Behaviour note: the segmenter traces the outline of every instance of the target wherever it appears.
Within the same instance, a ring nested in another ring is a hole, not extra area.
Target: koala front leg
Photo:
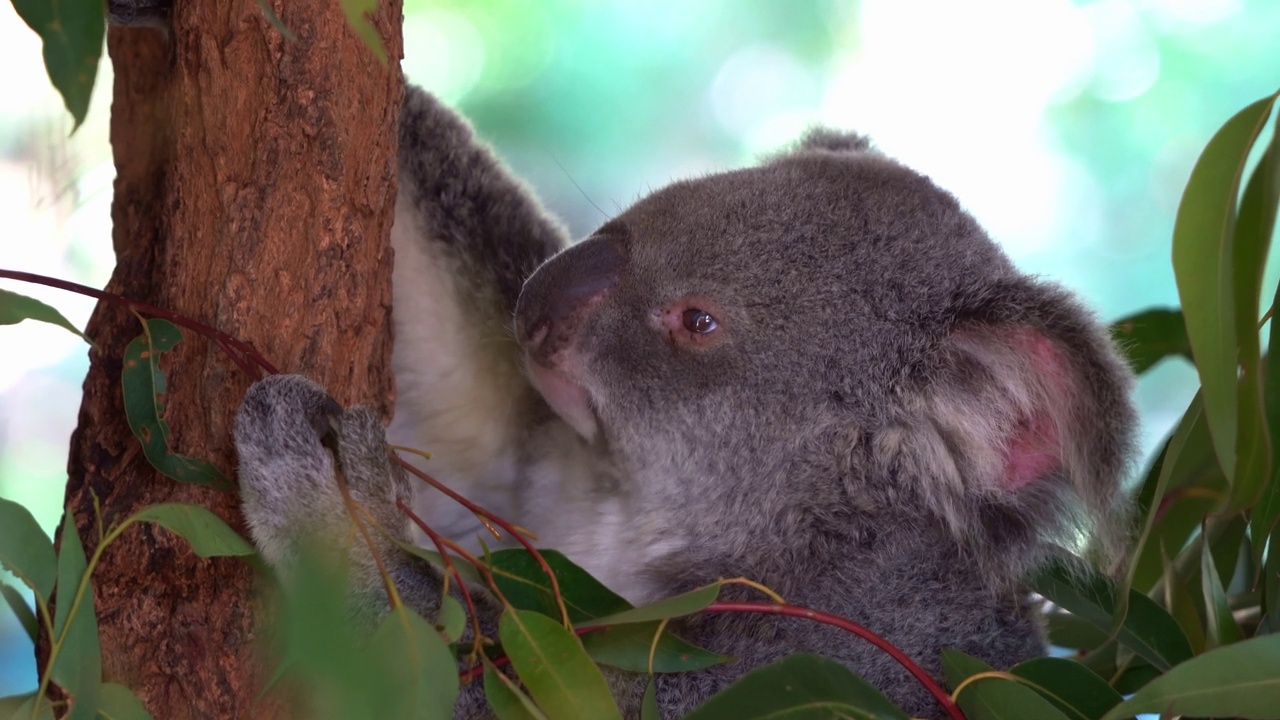
[[[438,614],[441,577],[437,569],[396,544],[409,541],[408,519],[396,508],[397,500],[409,502],[413,494],[408,476],[391,459],[381,423],[372,411],[362,406],[344,410],[318,384],[298,375],[271,376],[251,386],[237,415],[235,426],[242,506],[253,538],[266,560],[287,578],[301,542],[317,542],[326,552],[345,553],[350,572],[349,609],[354,621],[372,628],[387,611],[388,601],[374,552],[381,558],[406,604],[429,619]],[[350,511],[360,512],[366,533],[359,530]],[[353,503],[349,508],[338,483],[344,482]]]

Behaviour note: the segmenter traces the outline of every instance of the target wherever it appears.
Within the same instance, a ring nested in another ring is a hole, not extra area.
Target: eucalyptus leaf
[[[352,29],[370,51],[383,63],[387,63],[387,54],[377,29],[371,21],[370,16],[376,12],[378,0],[340,0],[340,4]]]
[[[649,657],[653,639],[660,621],[653,621],[646,623],[633,623],[613,625],[585,634],[582,638],[583,645],[593,661],[630,672],[645,673],[649,672]],[[702,669],[730,661],[732,658],[709,651],[686,642],[665,629],[654,652],[653,671],[657,673],[684,672]]]
[[[147,711],[141,702],[129,688],[113,683],[103,683],[98,713],[102,720],[154,720],[153,716]]]
[[[90,573],[74,518],[70,513],[64,515],[58,559],[58,593],[54,612],[53,649],[57,654],[52,667],[52,678],[74,701],[64,720],[95,720],[100,700],[102,667],[100,644]]]
[[[800,653],[749,672],[733,685],[719,692],[687,716],[685,720],[718,720],[725,717],[740,720],[826,720],[830,718],[842,718],[852,720],[908,720],[908,715],[894,705],[877,690],[842,664],[814,655]]]
[[[530,552],[521,548],[496,551],[490,554],[487,561],[500,591],[515,608],[526,610],[534,610],[557,619],[561,616],[547,574]],[[555,575],[571,621],[576,624],[583,624],[596,618],[629,610],[631,605],[561,553],[553,550],[539,550],[542,556]]]
[[[1233,482],[1237,463],[1238,406],[1238,347],[1234,266],[1234,229],[1236,221],[1236,204],[1246,159],[1270,113],[1275,95],[1251,104],[1228,120],[1209,142],[1192,171],[1177,212],[1173,240],[1173,266],[1188,333],[1202,386],[1206,412],[1217,457],[1223,470]]]
[[[64,104],[75,120],[75,128],[79,127],[86,117],[104,42],[105,30],[104,4],[99,0],[11,0],[18,15],[42,38],[44,63],[51,82],[63,98]]]
[[[16,617],[30,641],[34,644],[38,641],[39,625],[38,621],[32,610],[27,604],[25,599],[17,589],[6,584],[0,584],[0,593]]]
[[[55,585],[58,571],[58,560],[52,543],[29,511],[21,505],[8,499],[0,498],[0,565],[12,573],[33,590],[42,603],[47,603]]]
[[[36,299],[0,288],[0,325],[15,324],[27,319],[53,324],[68,330],[91,344],[90,339],[56,309]]]
[[[495,668],[491,661],[484,657],[484,689],[487,702],[499,720],[547,720],[546,716],[522,690],[513,681]]]
[[[1280,635],[1266,635],[1209,651],[1183,663],[1148,683],[1105,716],[1103,720],[1120,720],[1138,713],[1164,713],[1193,717],[1230,717],[1262,720],[1280,718]]]
[[[1034,690],[1015,681],[999,677],[980,678],[960,688],[960,684],[969,677],[984,672],[991,672],[992,668],[980,660],[954,650],[942,650],[942,663],[947,679],[953,689],[961,688],[956,700],[969,720],[1068,720],[1078,717],[1065,715],[1061,710]]]
[[[1081,568],[1068,567],[1064,562],[1052,562],[1026,579],[1028,587],[1110,635],[1113,624],[1113,613],[1116,607],[1117,588],[1109,579]],[[1133,650],[1160,669],[1168,669],[1192,656],[1189,643],[1176,621],[1161,607],[1145,595],[1130,590],[1127,615],[1116,632],[1116,639],[1123,645]]]
[[[209,462],[172,452],[170,444],[170,429],[164,417],[163,397],[168,379],[159,366],[159,357],[174,347],[182,338],[181,330],[165,319],[153,318],[146,321],[144,333],[129,343],[123,357],[121,377],[124,409],[130,429],[141,444],[145,458],[161,473],[180,482],[204,485],[223,491],[230,491],[231,483]]]
[[[1010,669],[1010,673],[1024,679],[1038,692],[1053,703],[1069,717],[1081,720],[1098,720],[1108,711],[1123,700],[1122,696],[1097,675],[1078,663],[1064,658],[1042,657],[1022,662]]]
[[[510,609],[503,613],[499,621],[499,636],[514,669],[536,703],[549,717],[558,720],[605,720],[621,718],[609,687],[599,669],[590,659],[578,638],[553,619],[533,611]]]
[[[434,627],[418,614],[402,606],[389,613],[371,638],[368,648],[372,663],[379,665],[390,675],[383,680],[393,689],[394,709],[392,716],[408,718],[447,718],[452,716],[459,689],[456,661],[452,652]]]
[[[716,600],[719,594],[721,586],[719,582],[636,608],[615,614],[593,619],[590,624],[603,626],[631,623],[642,623],[690,615],[700,612]]]
[[[1192,359],[1191,348],[1187,335],[1186,326],[1181,310],[1174,308],[1153,308],[1125,317],[1111,324],[1110,329],[1118,348],[1124,356],[1134,373],[1140,375],[1164,359],[1170,357],[1182,357],[1189,361]]]
[[[252,545],[233,530],[221,519],[205,508],[188,504],[171,503],[148,506],[131,517],[136,520],[159,524],[187,541],[200,557],[239,556],[253,555],[256,551]]]

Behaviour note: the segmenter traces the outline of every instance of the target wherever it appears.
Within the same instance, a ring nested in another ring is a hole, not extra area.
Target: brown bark
[[[395,127],[402,97],[400,1],[382,0],[374,21],[391,61],[383,66],[352,31],[336,0],[272,0],[268,3],[298,39],[290,42],[271,26],[255,0],[177,1],[170,38],[155,30],[112,28],[107,39],[116,74],[111,132],[118,175],[112,212],[117,266],[107,290],[181,313],[250,342],[283,371],[303,372],[324,384],[342,403],[363,402],[390,413],[390,230],[395,194]],[[138,524],[108,549],[94,576],[106,679],[131,686],[156,718],[288,717],[279,700],[254,701],[265,679],[258,646],[263,606],[252,594],[250,565],[238,559],[197,559],[184,542],[162,529]],[[205,505],[244,533],[235,496],[169,480],[151,469],[126,424],[121,401],[120,360],[125,346],[141,329],[135,316],[117,306],[100,303],[87,329],[101,350],[92,354],[78,427],[72,438],[66,499],[89,552],[95,543],[94,496],[108,523],[155,503],[177,501]],[[230,477],[235,466],[229,426],[249,379],[213,345],[189,332],[168,361],[167,415],[175,452],[208,459]]]

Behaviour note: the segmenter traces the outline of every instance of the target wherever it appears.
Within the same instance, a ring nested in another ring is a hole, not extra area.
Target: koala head
[[[639,492],[661,494],[684,508],[729,501],[763,525],[808,512],[830,513],[834,507],[941,524],[977,555],[1018,573],[1049,543],[1075,545],[1088,534],[1114,547],[1122,535],[1120,481],[1130,455],[1134,416],[1128,397],[1130,376],[1097,323],[1064,290],[1021,274],[954,198],[925,177],[875,152],[860,136],[815,130],[792,151],[753,167],[680,182],[649,195],[578,244],[549,260],[526,282],[517,307],[517,333],[532,381],[552,408],[584,438],[612,456]]]

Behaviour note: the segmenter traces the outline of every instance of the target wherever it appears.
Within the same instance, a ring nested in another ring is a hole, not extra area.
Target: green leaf
[[[1231,118],[1211,139],[1193,169],[1177,213],[1173,242],[1173,265],[1189,337],[1201,381],[1207,417],[1216,453],[1224,471],[1233,482],[1237,459],[1238,409],[1238,346],[1234,264],[1238,251],[1234,246],[1236,204],[1243,169],[1250,150],[1269,115],[1275,95],[1255,102]]]
[[[1026,720],[1032,718],[1039,720],[1070,720],[1058,708],[1035,691],[1014,681],[998,677],[977,679],[963,688],[956,699],[968,720]],[[993,671],[991,667],[982,661],[957,651],[944,649],[942,653],[943,668],[949,682],[953,689],[959,686],[962,681],[976,674]]]
[[[721,586],[718,582],[706,586],[633,609],[610,615],[593,619],[590,624],[603,626],[633,623],[642,623],[690,615],[699,612],[715,601],[719,594]]]
[[[1145,519],[1136,547],[1135,558],[1119,587],[1121,591],[1115,616],[1119,621],[1127,612],[1127,590],[1133,587],[1139,573],[1144,571],[1142,589],[1159,579],[1162,567],[1161,544],[1150,544],[1157,526],[1162,530],[1157,537],[1164,547],[1181,547],[1185,534],[1172,543],[1166,535],[1191,532],[1203,516],[1199,514],[1189,518],[1191,525],[1185,528],[1176,521],[1186,518],[1186,506],[1179,508],[1180,514],[1166,517],[1167,504],[1179,500],[1179,496],[1168,497],[1174,488],[1190,487],[1199,482],[1210,483],[1218,477],[1211,450],[1212,443],[1203,411],[1202,395],[1198,393],[1190,403],[1177,428],[1168,442],[1158,464],[1153,467],[1144,485],[1140,501]],[[1201,472],[1205,466],[1212,470],[1207,475]]]
[[[582,636],[583,646],[595,662],[632,672],[647,673],[651,645],[660,620],[647,623],[624,624],[607,627]],[[653,671],[659,673],[684,672],[702,669],[733,659],[690,644],[665,629],[654,654]]]
[[[1182,629],[1194,654],[1202,653],[1205,649],[1206,643],[1199,605],[1177,563],[1166,559],[1164,576],[1161,585],[1163,595],[1164,605]],[[1203,542],[1198,538],[1197,543]]]
[[[621,717],[606,681],[598,668],[587,655],[579,639],[554,620],[538,612],[510,609],[503,613],[499,621],[499,636],[513,667],[534,699],[550,718],[565,720],[576,718],[584,720],[604,720]]]
[[[386,617],[373,635],[368,648],[372,662],[382,666],[387,674],[384,679],[394,690],[395,711],[389,717],[416,718],[451,718],[459,687],[456,661],[452,652],[433,626],[419,615],[401,606]]]
[[[77,335],[92,345],[92,341],[56,309],[36,299],[6,290],[0,288],[0,325],[15,324],[27,319],[48,323],[62,327]]]
[[[489,554],[488,563],[502,595],[517,609],[537,611],[554,618],[560,618],[560,611],[554,600],[550,582],[544,570],[527,550],[522,548],[497,551]],[[631,608],[630,604],[571,561],[561,553],[553,550],[539,550],[543,557],[554,573],[571,620],[574,624],[582,624],[595,618],[625,611]]]
[[[546,716],[541,711],[525,693],[519,689],[515,682],[496,669],[492,662],[482,656],[484,664],[484,689],[487,702],[499,720],[546,720]]]
[[[25,599],[17,589],[5,584],[0,584],[0,593],[4,598],[33,644],[37,642],[39,630],[38,620],[32,610],[27,604]]]
[[[641,720],[662,720],[661,712],[658,706],[656,695],[656,683],[654,678],[650,678],[642,697],[641,712]]]
[[[53,545],[29,511],[22,505],[0,497],[0,565],[11,572],[31,588],[42,603],[47,603],[57,577],[57,559]]]
[[[687,716],[685,720],[709,720],[723,718],[747,720],[768,718],[772,720],[824,720],[830,718],[843,718],[851,720],[908,720],[908,716],[864,680],[839,663],[813,655],[800,653],[747,673],[737,682],[718,693]]]
[[[101,650],[89,569],[73,515],[68,513],[63,516],[61,540],[58,556],[58,595],[55,610],[53,640],[57,653],[52,670],[52,677],[74,700],[65,720],[95,720],[101,691]]]
[[[274,28],[285,38],[291,42],[297,42],[298,38],[283,22],[276,14],[273,8],[270,7],[265,0],[257,0],[260,9],[263,13],[269,24]]]
[[[47,702],[42,702],[38,713],[35,708],[39,699],[35,692],[21,695],[0,698],[0,718],[8,718],[14,720],[54,720],[54,715],[51,705]]]
[[[1026,661],[1011,668],[1010,673],[1025,680],[1044,697],[1052,702],[1069,717],[1084,720],[1097,720],[1113,707],[1122,701],[1122,696],[1097,675],[1076,662],[1062,658],[1044,657]]]
[[[99,714],[102,720],[154,720],[153,716],[147,711],[141,702],[129,688],[113,683],[103,683],[99,707]]]
[[[12,0],[14,8],[30,28],[42,38],[44,63],[51,82],[61,95],[78,128],[86,116],[104,40],[105,28],[104,4],[100,0]]]
[[[387,55],[377,30],[368,17],[377,11],[377,0],[340,0],[342,8],[352,29],[363,42],[383,64],[387,64]]]
[[[1280,319],[1273,317],[1269,324],[1269,354],[1264,363],[1266,376],[1264,404],[1268,425],[1270,429],[1273,450],[1280,447],[1280,356]],[[1269,536],[1276,527],[1280,526],[1280,462],[1274,462],[1269,480],[1266,484],[1256,505],[1250,512],[1250,533],[1253,538],[1264,538]],[[1265,543],[1256,541],[1253,545],[1253,561],[1256,567],[1263,564],[1262,553]],[[1272,306],[1273,314],[1280,310],[1280,287],[1278,285]],[[1273,152],[1276,146],[1273,138]]]
[[[1048,599],[1104,631],[1110,634],[1113,626],[1113,611],[1116,606],[1117,589],[1109,579],[1081,568],[1070,568],[1060,562],[1053,562],[1027,578],[1028,586]],[[1129,594],[1128,613],[1116,633],[1117,640],[1160,669],[1169,669],[1191,656],[1189,643],[1176,621],[1161,607],[1145,595],[1131,590]]]
[[[1137,713],[1152,712],[1195,717],[1231,717],[1255,719],[1268,719],[1280,717],[1280,635],[1265,635],[1213,650],[1189,660],[1148,683],[1127,700],[1105,716],[1104,720],[1118,720],[1131,717]]]
[[[1155,308],[1140,312],[1118,320],[1111,325],[1111,333],[1118,347],[1135,374],[1142,374],[1162,360],[1171,356],[1180,356],[1190,361],[1192,357],[1184,319],[1181,310],[1175,309]]]
[[[153,318],[146,321],[144,333],[130,342],[125,351],[123,360],[122,385],[125,412],[131,431],[141,444],[146,458],[161,473],[180,482],[204,485],[223,491],[231,491],[231,483],[209,462],[171,452],[168,423],[163,419],[164,410],[161,398],[166,388],[166,376],[159,366],[159,357],[181,341],[182,335],[178,328],[167,320]]]
[[[467,622],[467,614],[461,603],[454,597],[444,594],[441,598],[441,604],[436,623],[436,627],[444,636],[447,642],[457,642],[463,635]]]
[[[1056,610],[1047,614],[1048,635],[1050,644],[1058,647],[1089,651],[1099,648],[1107,642],[1108,633],[1073,614]]]
[[[1207,644],[1209,648],[1238,642],[1243,636],[1234,619],[1211,551],[1206,547],[1200,552],[1201,566],[1201,583],[1206,616]],[[1207,534],[1207,530],[1202,532],[1202,536]],[[1238,554],[1239,543],[1235,547]]]
[[[170,503],[148,506],[134,515],[130,519],[159,524],[187,541],[195,553],[201,557],[236,556],[252,555],[256,552],[253,546],[210,511],[202,507],[179,503]]]

